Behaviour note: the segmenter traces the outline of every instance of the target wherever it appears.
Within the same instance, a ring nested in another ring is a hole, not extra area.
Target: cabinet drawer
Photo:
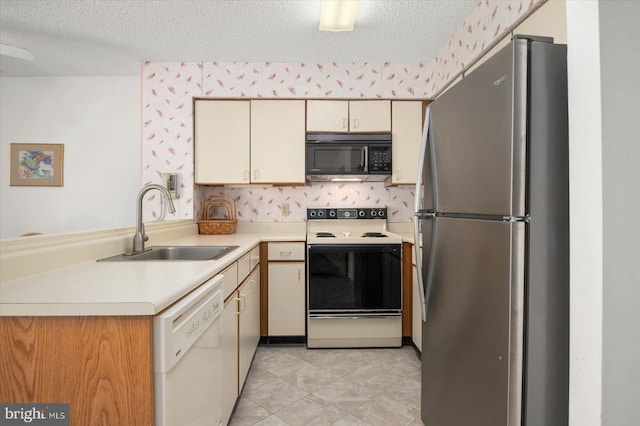
[[[256,246],[243,256],[237,261],[238,265],[238,283],[242,283],[252,270],[259,264],[260,256],[259,246]]]
[[[268,260],[271,261],[283,260],[288,261],[295,260],[300,261],[304,261],[305,257],[305,244],[301,242],[293,242],[281,243],[268,243]]]
[[[223,286],[224,291],[223,294],[223,298],[226,300],[236,289],[238,285],[238,266],[236,261],[233,264],[223,270],[221,273],[224,277]]]

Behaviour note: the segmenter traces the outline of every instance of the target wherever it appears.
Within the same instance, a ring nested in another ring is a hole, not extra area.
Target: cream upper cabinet
[[[351,132],[391,132],[391,101],[387,100],[364,100],[362,101],[349,101],[349,120]]]
[[[375,132],[391,132],[391,101],[387,100],[307,100],[307,132],[336,132],[340,133]]]
[[[249,183],[250,115],[250,101],[220,100],[199,100],[195,101],[194,120],[195,124],[194,133],[195,183],[202,184]]]
[[[252,183],[283,183],[292,184],[305,182],[305,100],[251,100],[251,175],[250,179]]]
[[[345,133],[349,131],[349,101],[322,100],[307,100],[307,117],[306,130],[309,132],[343,132]]]
[[[423,124],[423,105],[422,101],[393,101],[392,104],[392,169],[391,184],[415,184],[417,179],[418,161],[422,136]]]

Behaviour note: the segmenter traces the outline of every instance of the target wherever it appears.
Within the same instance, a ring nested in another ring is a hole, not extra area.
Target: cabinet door
[[[239,289],[240,307],[239,336],[239,390],[241,391],[245,381],[257,346],[260,338],[260,272],[259,268],[255,268]]]
[[[225,305],[222,315],[222,418],[223,424],[228,424],[231,415],[237,398],[239,394],[238,373],[238,325],[239,307],[238,303],[237,292],[234,293]]]
[[[197,100],[195,104],[194,119],[194,132],[195,183],[204,184],[249,183],[250,112],[250,101],[239,101]]]
[[[418,160],[422,136],[423,112],[422,101],[392,101],[392,155],[393,161],[392,180],[392,184],[415,184],[417,176]]]
[[[270,262],[268,270],[268,335],[273,336],[305,336],[305,295],[304,262]]]
[[[308,100],[306,104],[307,106],[307,111],[306,132],[330,132],[347,133],[349,130],[349,102],[336,100]]]
[[[251,100],[251,183],[305,183],[305,100]]]
[[[365,132],[391,132],[391,101],[387,100],[368,100],[366,101],[349,101],[349,121],[350,132],[354,133]]]

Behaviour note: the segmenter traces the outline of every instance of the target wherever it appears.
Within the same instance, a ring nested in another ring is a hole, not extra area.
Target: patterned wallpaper
[[[392,222],[410,222],[412,218],[412,211],[415,187],[411,186],[405,186],[385,188],[383,183],[376,182],[372,183],[315,183],[305,186],[279,187],[269,187],[259,186],[248,188],[206,187],[199,188],[201,194],[197,197],[196,214],[199,219],[203,200],[208,196],[223,193],[231,196],[236,202],[238,221],[245,222],[297,222],[305,220],[307,207],[388,207],[388,220]],[[289,205],[289,215],[283,217],[281,208],[284,203]]]
[[[492,42],[501,38],[523,20],[548,0],[482,0],[468,18],[464,21],[462,26],[451,36],[447,44],[441,48],[431,66],[433,70],[432,78],[428,92],[431,95],[435,94],[464,70],[468,65],[488,51]]]
[[[500,38],[546,0],[483,0],[431,63],[331,63],[219,62],[145,62],[142,66],[142,162],[143,184],[162,183],[162,172],[174,172],[179,174],[180,197],[175,203],[177,211],[173,218],[188,219],[198,215],[204,197],[223,188],[194,187],[193,152],[193,97],[256,98],[353,98],[428,99],[444,87],[471,62],[486,51],[491,42]],[[305,208],[329,204],[341,206],[355,205],[366,206],[387,205],[390,209],[390,221],[411,222],[412,187],[385,188],[383,184],[358,183],[354,184],[314,184],[301,187],[223,189],[237,200],[239,221],[299,221],[304,219]],[[161,218],[158,192],[152,191],[147,197],[143,212],[146,221]],[[279,205],[289,202],[291,214],[283,218]]]

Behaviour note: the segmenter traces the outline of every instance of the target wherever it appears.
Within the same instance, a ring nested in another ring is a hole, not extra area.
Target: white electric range
[[[402,238],[386,230],[387,208],[309,208],[307,212],[307,347],[312,348],[343,347],[396,347],[402,345]]]

